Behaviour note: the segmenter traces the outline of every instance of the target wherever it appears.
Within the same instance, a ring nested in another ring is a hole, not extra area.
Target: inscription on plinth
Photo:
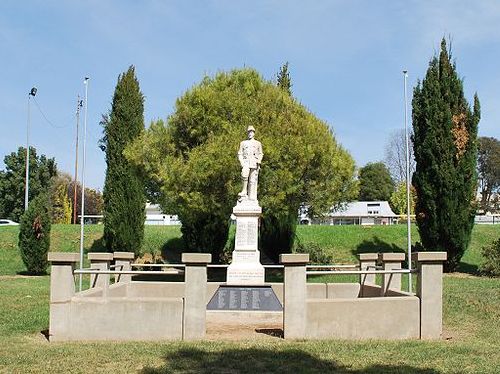
[[[237,218],[237,224],[235,242],[235,249],[249,249],[256,250],[258,245],[258,217],[253,217],[249,218],[245,217],[246,218]]]
[[[211,299],[207,306],[207,310],[222,310],[255,311],[282,311],[282,306],[273,290],[270,286],[254,287],[235,287],[221,286],[219,288]]]
[[[233,209],[233,213],[236,218],[235,250],[233,251],[232,260],[227,271],[227,284],[236,286],[259,285],[264,284],[264,268],[260,262],[260,253],[258,250],[258,240],[259,218],[261,213],[261,209],[257,202],[247,204],[239,204]]]

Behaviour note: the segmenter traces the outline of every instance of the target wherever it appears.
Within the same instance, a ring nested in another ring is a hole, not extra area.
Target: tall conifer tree
[[[447,251],[448,259],[444,270],[455,271],[463,254],[470,242],[470,236],[474,221],[474,203],[477,179],[476,171],[477,141],[477,129],[480,118],[480,104],[476,93],[472,110],[463,93],[463,83],[457,74],[455,65],[443,38],[439,57],[431,58],[425,79],[414,88],[413,103],[414,151],[416,163],[416,170],[413,176],[413,184],[417,193],[416,218],[423,247],[431,251]]]
[[[111,112],[108,120],[104,122],[104,134],[103,145],[105,145],[107,169],[103,194],[104,202],[104,239],[108,251],[132,251],[138,253],[142,243],[144,234],[145,204],[144,184],[137,169],[127,161],[123,154],[125,147],[140,135],[144,128],[144,97],[140,90],[139,83],[135,75],[135,70],[132,65],[127,71],[119,76],[113,99]]]
[[[289,64],[287,61],[280,69],[277,75],[277,86],[284,90],[286,92],[290,95],[292,95],[291,87],[292,87],[291,79],[288,70]]]

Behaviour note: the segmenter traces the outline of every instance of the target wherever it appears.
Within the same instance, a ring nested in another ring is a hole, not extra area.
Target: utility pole
[[[28,104],[27,127],[27,135],[26,158],[26,164],[25,171],[26,169],[25,178],[25,212],[28,208],[29,200],[29,169],[30,147],[30,140],[29,136],[30,128],[30,106],[31,96],[35,97],[37,91],[37,87],[33,87],[28,95]]]
[[[84,82],[85,87],[85,91],[84,124],[83,152],[82,175],[82,180],[81,203],[81,214],[80,225],[81,229],[80,238],[80,269],[83,269],[83,258],[84,236],[84,223],[85,201],[84,195],[85,189],[85,175],[86,153],[86,140],[87,124],[88,102],[88,82],[90,78],[85,77]],[[82,291],[82,274],[79,274],[79,290]]]
[[[74,188],[73,211],[73,223],[77,225],[77,184],[78,162],[78,153],[79,131],[79,121],[80,109],[83,105],[83,101],[81,100],[79,94],[77,98],[76,121],[76,135],[75,150],[76,148],[75,155],[75,163],[74,184]]]

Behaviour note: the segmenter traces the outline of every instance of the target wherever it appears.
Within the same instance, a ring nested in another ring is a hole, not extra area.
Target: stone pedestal
[[[402,263],[405,259],[405,253],[379,253],[379,260],[382,262],[383,270],[402,270]],[[381,296],[385,296],[389,289],[397,291],[401,291],[401,274],[393,273],[395,274],[384,274],[382,279]]]
[[[235,248],[232,255],[232,261],[227,270],[227,285],[260,285],[264,284],[264,268],[260,262],[260,253],[258,249],[258,241],[259,219],[262,212],[262,208],[258,204],[257,200],[244,200],[236,205],[233,209],[233,213],[236,218]]]
[[[442,284],[443,272],[443,263],[447,258],[447,252],[418,252],[412,254],[412,260],[416,261],[419,274],[417,280],[417,295],[420,300],[420,339],[440,339],[442,334],[442,298],[443,288]]]

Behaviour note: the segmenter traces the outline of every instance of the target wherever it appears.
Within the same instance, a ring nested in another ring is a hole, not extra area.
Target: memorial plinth
[[[232,261],[227,270],[227,285],[260,285],[264,284],[264,268],[260,262],[260,253],[258,249],[258,239],[259,219],[262,212],[262,209],[256,200],[248,200],[244,199],[237,204],[233,209],[233,214],[236,218],[235,248],[232,254]]]

